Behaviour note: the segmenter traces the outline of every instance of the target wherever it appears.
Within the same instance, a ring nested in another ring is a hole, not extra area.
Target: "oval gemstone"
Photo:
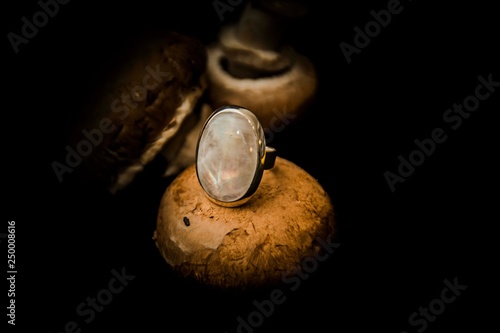
[[[247,194],[256,176],[259,176],[259,170],[265,151],[265,142],[264,133],[259,122],[253,113],[247,109],[235,107],[227,107],[215,111],[207,121],[199,139],[197,153],[196,169],[200,183],[207,193],[214,199],[225,202],[237,201]]]

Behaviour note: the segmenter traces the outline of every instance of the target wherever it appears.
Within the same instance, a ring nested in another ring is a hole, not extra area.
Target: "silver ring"
[[[196,171],[199,182],[211,201],[224,207],[235,207],[246,203],[257,189],[261,181],[264,170],[274,167],[276,156],[276,149],[266,146],[264,131],[260,123],[254,113],[247,109],[239,106],[229,105],[217,109],[207,119],[199,135],[196,151]]]

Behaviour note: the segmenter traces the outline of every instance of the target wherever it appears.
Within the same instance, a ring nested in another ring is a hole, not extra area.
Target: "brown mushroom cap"
[[[322,252],[318,239],[325,241],[335,235],[334,210],[328,195],[317,181],[305,171],[288,160],[278,157],[274,168],[265,171],[258,190],[246,204],[235,208],[222,207],[209,200],[198,181],[194,165],[190,166],[177,176],[164,193],[160,204],[156,228],[153,238],[161,254],[170,266],[183,277],[214,287],[243,289],[247,288],[269,286],[280,282],[285,274],[299,265],[306,258]]]
[[[101,133],[104,137],[101,143],[97,145],[84,161],[82,174],[101,183],[113,193],[127,186],[139,172],[159,154],[164,146],[175,137],[184,122],[194,111],[207,86],[205,69],[207,58],[205,45],[194,37],[175,32],[169,32],[158,38],[150,38],[137,45],[112,73],[103,90],[96,93],[98,97],[85,114],[87,120],[82,128],[88,130],[99,128],[99,123],[104,119],[110,122],[113,129],[112,133]],[[75,142],[82,139],[81,131],[75,138]],[[124,101],[123,96],[129,96],[129,102]]]
[[[221,45],[215,44],[207,48],[208,52],[207,77],[209,82],[208,93],[209,102],[213,109],[226,105],[240,105],[254,112],[264,128],[274,131],[274,127],[282,126],[277,121],[279,114],[287,113],[297,117],[308,109],[316,96],[318,82],[315,67],[306,57],[296,53],[290,48],[287,59],[292,59],[288,67],[276,74],[255,78],[241,78],[231,75],[225,66],[227,59],[227,53]],[[274,61],[278,64],[284,58],[276,52],[264,51],[254,51],[251,59],[262,58],[270,65],[274,66]]]

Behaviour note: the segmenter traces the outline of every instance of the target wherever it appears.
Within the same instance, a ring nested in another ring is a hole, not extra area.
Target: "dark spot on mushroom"
[[[186,226],[190,226],[190,222],[188,218],[185,216],[183,219],[183,221]]]

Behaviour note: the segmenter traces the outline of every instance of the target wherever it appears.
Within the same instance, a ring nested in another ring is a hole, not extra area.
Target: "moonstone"
[[[265,154],[265,139],[263,130],[258,120],[252,112],[244,108],[232,107],[227,107],[216,111],[207,121],[200,137],[198,145],[196,166],[198,178],[202,186],[211,197],[219,201],[228,202],[236,201],[246,196],[256,177],[260,177],[262,159]]]

